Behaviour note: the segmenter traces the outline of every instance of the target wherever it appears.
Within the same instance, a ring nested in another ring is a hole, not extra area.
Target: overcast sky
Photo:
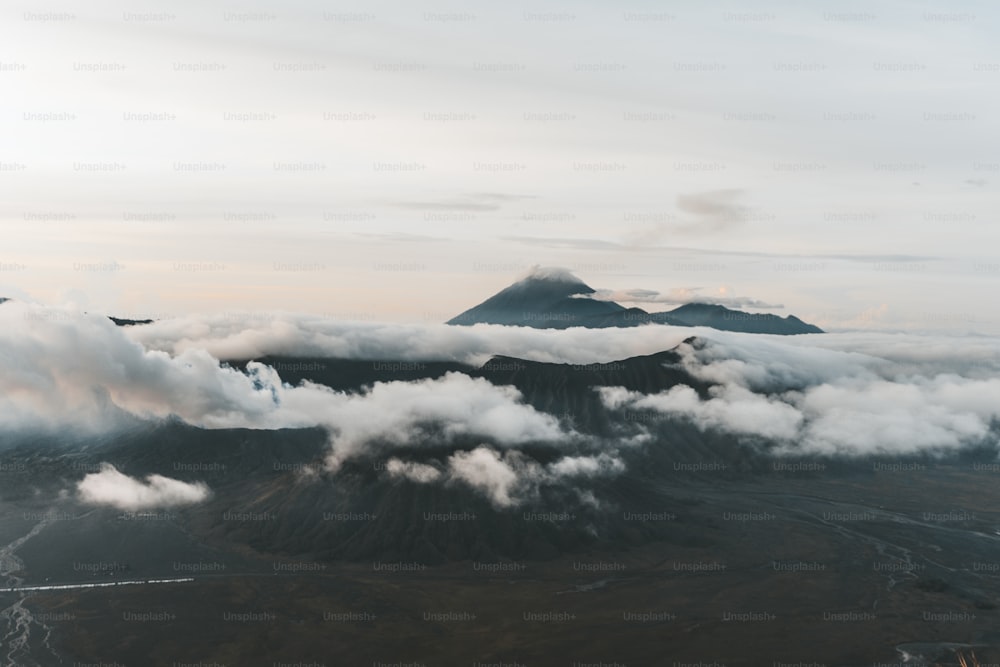
[[[628,2],[521,3],[451,2],[116,3],[5,2],[0,17],[0,294],[133,316],[276,309],[381,320],[445,320],[512,282],[534,264],[568,267],[596,289],[695,293],[757,300],[826,327],[1000,332],[994,306],[1000,278],[1000,229],[995,225],[1000,175],[1000,12],[985,2],[672,3]]]

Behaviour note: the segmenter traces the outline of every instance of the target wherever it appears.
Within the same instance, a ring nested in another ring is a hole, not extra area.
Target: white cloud
[[[108,318],[63,310],[40,308],[19,303],[6,303],[0,310],[0,355],[4,360],[4,372],[0,382],[0,428],[15,430],[26,428],[58,430],[69,425],[81,431],[108,431],[128,421],[129,416],[147,419],[176,415],[187,422],[212,428],[252,424],[275,408],[272,392],[254,385],[253,379],[235,370],[220,368],[217,360],[204,351],[193,348],[172,357],[161,351],[147,351],[140,344],[130,340]]]
[[[619,387],[601,389],[602,398],[608,406],[618,408],[627,407],[633,410],[653,410],[664,414],[691,419],[703,429],[716,429],[734,433],[760,436],[765,438],[786,439],[795,437],[803,418],[795,408],[778,400],[757,394],[738,386],[712,388],[713,397],[703,401],[690,386],[678,385],[662,393],[650,395],[627,391]]]
[[[1000,410],[1000,341],[988,337],[953,338],[864,332],[783,337],[657,326],[606,330],[572,329],[563,331],[493,326],[399,325],[345,322],[305,316],[282,315],[246,323],[223,317],[191,318],[122,329],[101,317],[10,302],[0,307],[0,349],[6,364],[0,383],[0,430],[45,429],[79,432],[112,430],[137,419],[175,417],[204,428],[250,427],[267,429],[320,426],[330,433],[329,470],[362,453],[376,454],[429,441],[451,443],[466,438],[479,438],[504,451],[537,441],[572,449],[587,438],[564,430],[556,418],[527,406],[518,391],[459,373],[413,382],[380,382],[357,393],[337,392],[319,384],[285,385],[277,371],[260,363],[249,363],[246,373],[220,366],[214,355],[304,354],[389,360],[459,359],[473,363],[497,354],[568,363],[602,362],[669,349],[694,334],[701,342],[680,344],[681,365],[696,378],[716,385],[704,400],[683,386],[649,397],[607,388],[602,391],[606,404],[615,409],[654,410],[674,418],[688,418],[703,428],[773,440],[775,452],[857,456],[875,453],[943,452],[985,441]],[[513,453],[491,463],[480,454],[473,460],[456,459],[463,472],[441,469],[442,479],[470,479],[473,470],[509,468],[544,484],[572,467],[527,469]],[[513,500],[524,489],[501,485],[488,489],[492,498]],[[647,442],[650,435],[639,433],[633,442]]]
[[[625,471],[625,464],[620,458],[604,453],[597,456],[570,456],[564,457],[548,465],[547,470],[554,478],[573,477],[591,477],[620,474]]]
[[[619,475],[626,470],[625,462],[613,455],[604,452],[596,456],[584,455],[565,456],[544,467],[518,450],[509,450],[502,453],[484,444],[470,451],[456,451],[448,457],[444,471],[432,465],[391,459],[386,465],[391,477],[408,479],[413,482],[426,484],[436,482],[464,484],[486,496],[496,507],[504,508],[519,505],[537,496],[542,486],[559,484],[570,478],[589,478]],[[586,495],[586,490],[576,489],[580,493]]]
[[[436,481],[441,478],[442,474],[440,470],[431,465],[408,461],[403,461],[397,458],[392,458],[386,464],[386,469],[392,478],[404,478],[417,483],[428,483]]]
[[[162,507],[170,507],[194,504],[207,500],[211,494],[209,488],[202,482],[189,483],[154,474],[148,476],[142,481],[119,472],[114,466],[103,462],[100,472],[86,475],[77,485],[78,496],[82,502],[93,505],[105,505],[128,511],[136,511]]]
[[[629,303],[649,303],[671,305],[681,305],[693,303],[703,303],[719,305],[731,308],[783,309],[782,304],[772,304],[758,299],[731,295],[728,287],[720,287],[706,294],[702,288],[674,288],[665,293],[654,290],[638,288],[620,290],[598,289],[592,294],[577,295],[577,298],[587,298],[595,300]]]
[[[672,347],[694,333],[697,329],[656,325],[619,329],[588,329],[580,327],[563,330],[551,330],[495,325],[453,326],[442,324],[402,324],[346,321],[307,315],[277,314],[270,318],[219,316],[190,317],[158,321],[149,325],[129,327],[125,334],[148,349],[178,354],[189,349],[203,350],[220,359],[246,359],[272,355],[301,357],[316,356],[357,359],[428,360],[451,360],[480,365],[495,354],[546,362],[582,363],[617,360],[624,357],[657,352]]]
[[[471,377],[458,373],[449,373],[440,378],[409,382],[376,383],[361,395],[334,392],[318,385],[279,389],[279,397],[286,409],[314,415],[316,422],[330,430],[331,453],[327,460],[328,467],[334,471],[347,459],[357,455],[364,449],[398,446],[421,442],[426,432],[434,442],[448,442],[457,437],[469,435],[487,438],[501,445],[513,445],[535,441],[558,442],[570,440],[572,435],[562,430],[557,418],[520,403],[521,393],[509,386],[496,386],[484,379]]]
[[[652,410],[670,417],[688,419],[700,427],[771,440],[773,453],[788,455],[862,456],[881,455],[942,454],[985,443],[996,445],[998,439],[992,430],[1000,415],[1000,380],[997,376],[997,342],[973,340],[968,348],[932,338],[862,334],[856,335],[776,338],[721,335],[704,345],[681,345],[683,364],[694,376],[715,384],[703,400],[689,387],[679,386],[658,394],[644,395],[618,388],[601,388],[603,404],[614,410]],[[853,346],[865,350],[866,354],[842,351]]]
[[[449,475],[451,479],[463,482],[483,493],[497,506],[506,507],[516,504],[515,492],[518,485],[525,483],[520,479],[532,475],[522,469],[520,475],[516,468],[537,468],[537,464],[526,462],[513,452],[508,452],[502,457],[497,451],[481,446],[469,452],[459,451],[451,455],[448,460]]]
[[[533,441],[562,442],[574,437],[562,429],[557,419],[522,403],[519,391],[458,373],[412,382],[379,382],[355,395],[308,382],[296,387],[284,384],[275,369],[259,363],[249,363],[246,374],[221,365],[208,352],[191,345],[173,357],[162,351],[148,351],[105,318],[66,311],[40,310],[20,304],[5,304],[0,311],[0,351],[8,362],[0,384],[0,428],[110,432],[137,419],[176,417],[203,428],[255,428],[270,429],[321,426],[330,433],[331,452],[327,462],[331,470],[366,447],[384,448],[420,442],[428,433],[444,443],[469,434],[488,439],[504,447]]]

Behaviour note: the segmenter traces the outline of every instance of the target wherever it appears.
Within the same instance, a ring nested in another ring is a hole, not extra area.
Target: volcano
[[[689,303],[667,312],[648,312],[638,307],[628,308],[615,302],[595,299],[596,290],[566,269],[535,267],[527,276],[448,321],[449,325],[471,325],[479,323],[551,329],[564,329],[572,327],[603,328],[631,327],[646,324],[664,324],[676,326],[704,326],[720,330],[753,333],[789,335],[823,332],[820,328],[791,315],[784,317],[771,314],[745,312],[707,303]]]
[[[629,309],[613,302],[598,301],[587,297],[597,291],[565,269],[536,267],[528,276],[504,289],[478,305],[449,320],[448,324],[469,325],[479,323],[485,323],[542,328],[567,328],[573,326],[601,326],[602,322],[619,317]]]

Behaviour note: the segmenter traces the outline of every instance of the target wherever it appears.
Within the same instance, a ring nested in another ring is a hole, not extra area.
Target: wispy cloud
[[[605,301],[675,305],[694,303],[705,303],[721,305],[732,308],[780,309],[785,306],[749,297],[733,296],[728,288],[721,287],[706,293],[703,288],[693,287],[691,288],[675,288],[665,293],[654,290],[640,288],[621,290],[598,289],[592,294],[579,296],[579,298],[588,298]]]
[[[504,204],[532,198],[528,195],[491,192],[476,192],[444,199],[435,199],[419,201],[414,200],[392,201],[391,205],[401,208],[420,211],[488,212],[500,210]]]
[[[699,232],[704,231],[715,232],[727,229],[745,222],[751,210],[740,202],[744,191],[740,189],[722,189],[695,193],[678,195],[676,199],[677,208],[689,216],[690,222],[676,227],[682,231]]]

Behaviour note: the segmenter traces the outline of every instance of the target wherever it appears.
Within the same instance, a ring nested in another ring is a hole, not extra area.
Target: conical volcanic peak
[[[450,320],[448,324],[465,324],[484,323],[529,326],[537,328],[566,328],[572,326],[587,326],[587,322],[595,318],[604,317],[626,310],[614,302],[605,302],[578,297],[595,293],[593,289],[566,269],[549,267],[534,267],[527,275],[483,302]]]
[[[543,267],[539,265],[534,265],[516,284],[536,282],[540,281],[545,282],[550,282],[572,284],[584,287],[587,293],[593,292],[593,289],[587,286],[585,282],[574,274],[569,269],[562,267]]]

